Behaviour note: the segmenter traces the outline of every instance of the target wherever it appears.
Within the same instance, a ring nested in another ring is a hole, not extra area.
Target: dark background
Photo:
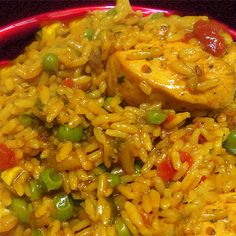
[[[157,7],[170,9],[183,11],[188,14],[206,14],[210,15],[219,20],[220,20],[234,28],[236,28],[236,0],[145,0],[130,0],[132,4],[152,7],[153,6]],[[0,0],[0,25],[3,25],[17,19],[52,10],[69,8],[72,7],[77,7],[83,5],[90,5],[94,4],[99,5],[114,4],[115,0],[50,0]]]
[[[149,7],[155,7],[160,8],[180,11],[184,14],[191,15],[208,15],[236,29],[236,0],[145,0],[130,0],[131,4]],[[115,0],[16,0],[0,0],[0,27],[4,25],[25,17],[31,16],[50,11],[69,8],[77,7],[81,6],[98,5],[111,5],[115,3]],[[17,42],[0,45],[0,60],[11,59],[15,58],[23,49],[29,42],[33,40],[34,35],[28,36],[22,40],[22,36]]]

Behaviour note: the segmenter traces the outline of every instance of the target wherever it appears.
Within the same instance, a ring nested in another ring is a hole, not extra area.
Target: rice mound
[[[24,52],[7,66],[0,69],[0,142],[15,153],[16,165],[0,171],[0,235],[36,235],[75,235],[80,236],[91,235],[163,235],[236,235],[236,215],[236,158],[221,146],[234,125],[235,106],[234,102],[221,111],[193,113],[188,111],[177,112],[173,109],[164,107],[161,103],[143,103],[139,106],[128,105],[121,94],[108,94],[107,82],[109,75],[112,71],[112,67],[107,68],[107,61],[112,54],[118,51],[123,51],[147,45],[155,38],[163,43],[181,41],[185,33],[192,29],[194,23],[201,19],[207,20],[206,16],[160,16],[156,19],[151,16],[143,16],[141,12],[132,12],[128,2],[119,0],[115,10],[91,12],[84,17],[65,24],[58,22],[45,26],[37,33],[36,40],[26,47]],[[52,191],[45,191],[37,200],[32,200],[32,180],[38,181],[42,172],[51,167],[61,176],[63,181],[61,187]],[[73,214],[69,219],[61,220],[55,217],[55,209],[54,196],[64,192],[73,202]],[[22,199],[32,208],[28,222],[21,222],[11,206],[14,198]],[[59,137],[58,129],[64,125],[72,129],[78,127],[83,128],[83,134],[79,141]],[[162,124],[150,124],[145,117],[149,109],[161,109],[169,116]],[[48,53],[56,54],[59,59],[59,68],[52,73],[43,67],[43,57]],[[160,175],[160,166],[166,159],[174,172],[171,180]],[[28,125],[22,122],[22,116],[30,117],[32,122]],[[111,174],[118,176],[118,182],[112,185]],[[231,37],[226,34],[225,39],[229,45],[233,44]],[[224,60],[233,66],[233,59],[226,56]],[[168,26],[168,33],[163,37],[163,25]],[[120,231],[117,219],[125,229],[125,234]],[[189,45],[195,46],[199,43],[191,38]],[[144,86],[142,91],[147,94],[150,89]]]

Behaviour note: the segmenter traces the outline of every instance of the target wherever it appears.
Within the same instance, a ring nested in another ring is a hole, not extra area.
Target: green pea
[[[93,173],[97,176],[98,176],[105,172],[109,171],[109,170],[103,163],[101,164],[95,168],[93,169]]]
[[[33,125],[34,124],[34,120],[31,116],[27,115],[20,115],[19,118],[19,122],[25,127],[29,127]]]
[[[43,186],[40,181],[36,180],[32,180],[31,182],[30,180],[30,189],[31,193],[30,200],[33,201],[40,199],[44,191]]]
[[[111,187],[113,187],[113,188],[119,185],[121,182],[120,176],[115,174],[109,174],[108,177],[108,181]]]
[[[227,138],[223,143],[223,147],[229,152],[235,155],[236,153],[236,129],[235,129],[231,130],[231,131]]]
[[[106,97],[105,101],[104,99],[103,107],[107,110],[111,109],[110,108],[110,104],[113,98],[114,97]]]
[[[103,171],[104,172],[110,171],[108,170],[110,169],[106,167],[104,163],[101,163],[98,167],[102,169]]]
[[[131,236],[131,234],[128,228],[124,222],[123,221],[121,217],[117,217],[115,221],[115,228],[118,235],[119,236]]]
[[[31,204],[27,204],[26,201],[20,198],[14,198],[9,208],[18,219],[21,223],[25,223],[25,224],[29,223],[29,222],[31,215],[32,210],[32,206]]]
[[[32,232],[32,236],[43,236],[42,232],[41,231],[37,229],[33,229]]]
[[[118,175],[123,175],[124,174],[124,170],[120,167],[114,167],[116,168],[112,169],[111,174]]]
[[[158,19],[164,16],[164,13],[162,12],[157,12],[159,13],[155,13],[151,15],[151,19],[153,20]]]
[[[135,174],[141,174],[141,170],[143,165],[143,162],[139,160],[136,160],[134,166],[135,170]]]
[[[108,10],[106,14],[108,16],[113,16],[117,14],[117,12],[116,8],[111,8],[113,9]]]
[[[149,124],[156,124],[158,125],[163,123],[166,119],[168,115],[162,110],[158,110],[154,109],[156,110],[148,110],[146,114],[146,119]]]
[[[74,127],[76,128],[71,128],[66,124],[59,126],[57,132],[57,136],[59,139],[66,140],[74,142],[77,142],[81,140],[83,133],[83,128],[80,126]]]
[[[85,29],[84,34],[84,36],[90,40],[92,40],[94,36],[94,30],[90,28],[86,28],[88,29]]]
[[[56,172],[53,168],[48,168],[44,170],[40,173],[39,180],[45,185],[47,189],[47,191],[56,190],[60,188],[62,186],[63,182],[62,176]]]
[[[50,72],[57,72],[59,67],[59,60],[57,55],[53,53],[48,53],[44,55],[43,60],[43,65],[44,69]]]
[[[56,211],[55,218],[61,221],[65,221],[71,218],[73,214],[73,203],[69,196],[64,193],[58,193],[53,199],[54,205],[56,209]]]

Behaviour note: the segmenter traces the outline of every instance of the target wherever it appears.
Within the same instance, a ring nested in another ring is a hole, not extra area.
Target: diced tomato
[[[159,164],[158,169],[158,173],[161,178],[165,181],[169,181],[173,179],[174,175],[176,174],[176,170],[173,167],[170,159],[168,158],[165,160],[164,160]]]
[[[0,170],[3,170],[14,167],[17,163],[15,155],[15,153],[4,144],[0,144]]]
[[[223,55],[225,53],[226,49],[226,45],[223,37],[219,34],[223,29],[217,22],[213,21],[199,20],[194,24],[193,31],[194,37],[199,40],[200,43],[204,46],[205,50],[213,55],[218,57]]]
[[[187,162],[188,162],[189,167],[191,167],[193,163],[193,160],[191,156],[188,152],[182,152],[182,151],[178,154],[180,154],[180,158],[182,163]]]
[[[146,226],[150,224],[148,217],[148,214],[142,210],[141,209],[140,214],[141,215],[144,225]]]
[[[199,136],[199,138],[198,143],[201,144],[205,143],[207,140],[201,133]]]
[[[188,42],[192,37],[193,39],[194,35],[193,33],[187,33],[183,36],[185,37],[181,40],[184,42]]]
[[[74,82],[71,78],[67,78],[62,81],[62,85],[66,87],[73,88],[74,86]]]
[[[171,113],[169,113],[165,121],[164,122],[165,124],[169,123],[174,119],[175,115]]]
[[[207,178],[206,176],[202,176],[199,183],[200,183],[200,184],[204,182]]]

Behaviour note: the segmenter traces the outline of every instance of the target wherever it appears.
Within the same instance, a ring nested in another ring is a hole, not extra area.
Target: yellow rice
[[[99,11],[92,12],[81,19],[74,20],[67,24],[59,22],[43,27],[37,35],[37,39],[27,47],[24,52],[8,66],[0,69],[0,142],[13,150],[18,161],[17,166],[1,171],[0,188],[0,235],[32,236],[32,230],[37,229],[44,235],[86,236],[91,235],[107,236],[120,235],[114,224],[114,217],[120,217],[132,235],[180,236],[185,235],[236,235],[236,159],[221,146],[235,121],[235,104],[221,111],[201,116],[192,115],[188,111],[177,113],[173,110],[166,110],[175,116],[170,122],[159,125],[148,124],[145,118],[146,111],[154,106],[161,108],[161,104],[142,104],[138,107],[129,106],[123,103],[122,98],[119,94],[112,97],[108,107],[104,109],[104,102],[107,96],[107,79],[110,72],[106,70],[106,62],[110,55],[116,51],[142,47],[142,44],[150,42],[157,32],[158,20],[153,21],[150,16],[143,17],[141,12],[132,12],[129,3],[125,0],[119,0],[116,7],[117,13],[114,15]],[[63,184],[59,190],[44,194],[40,199],[30,202],[31,193],[29,183],[33,179],[39,179],[40,174],[46,167],[53,167],[62,176]],[[207,19],[207,16],[185,17],[174,16],[162,17],[161,22],[169,26],[169,33],[165,40],[169,42],[179,41],[198,19]],[[60,221],[53,216],[55,211],[52,198],[58,192],[63,192],[79,203],[74,206],[73,216],[68,221]],[[28,224],[22,224],[9,208],[12,198],[20,197],[33,205],[33,211]],[[85,132],[81,142],[63,141],[54,136],[53,129],[61,124],[68,124],[70,128],[82,126]],[[50,74],[42,67],[42,57],[48,52],[58,54],[60,66],[56,74]],[[172,181],[166,182],[160,177],[157,171],[159,164],[168,157],[176,171]],[[124,172],[119,185],[111,188],[108,179],[108,172],[115,167],[122,167]],[[188,51],[181,51],[179,57],[192,62],[202,57],[196,41],[190,40],[195,54],[190,55]],[[33,127],[23,127],[18,118],[23,114],[31,115],[37,121]],[[175,72],[189,76],[189,70],[180,61],[169,65]],[[193,160],[193,165],[181,161],[180,152],[190,153]],[[92,28],[95,33],[94,40],[89,40],[83,36],[85,28]],[[72,78],[76,87],[72,88],[62,85],[64,78]],[[134,173],[134,163],[140,159],[143,164],[140,174]],[[147,96],[151,93],[151,87],[144,83],[138,85]],[[200,91],[215,85],[204,80],[199,86]],[[204,136],[205,142],[199,143],[199,136]],[[182,25],[182,29],[176,31],[177,23]],[[162,52],[155,52],[153,57],[160,56]],[[141,55],[130,55],[130,59],[139,57]],[[228,44],[232,43],[232,39],[227,35]],[[101,167],[101,163],[107,167],[105,172]]]

